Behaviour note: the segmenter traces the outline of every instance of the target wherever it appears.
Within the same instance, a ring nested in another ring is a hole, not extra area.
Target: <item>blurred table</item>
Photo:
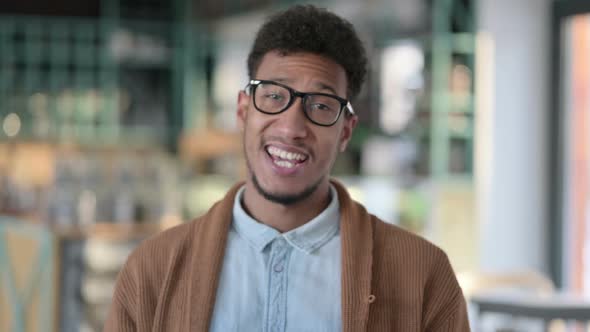
[[[472,296],[470,301],[476,308],[478,321],[484,315],[488,313],[496,313],[519,317],[533,318],[542,320],[544,324],[544,329],[547,330],[548,323],[556,319],[575,321],[587,324],[590,320],[590,298],[579,295],[568,293],[539,294],[519,292],[512,292],[508,293],[497,293],[481,294]]]

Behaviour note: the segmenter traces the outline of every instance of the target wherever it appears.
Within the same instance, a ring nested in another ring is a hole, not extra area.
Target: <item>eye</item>
[[[312,110],[326,111],[330,111],[332,110],[331,107],[325,104],[319,103],[315,103],[311,105]]]
[[[284,97],[284,96],[278,93],[274,93],[270,92],[266,94],[265,93],[264,97],[270,99],[279,101],[283,99]]]

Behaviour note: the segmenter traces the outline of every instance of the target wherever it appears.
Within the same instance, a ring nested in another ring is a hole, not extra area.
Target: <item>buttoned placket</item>
[[[267,314],[267,332],[280,332],[285,331],[286,324],[287,290],[287,276],[289,258],[293,248],[288,244],[284,238],[281,237],[272,242],[271,248],[268,272],[269,284],[267,306],[266,310]]]

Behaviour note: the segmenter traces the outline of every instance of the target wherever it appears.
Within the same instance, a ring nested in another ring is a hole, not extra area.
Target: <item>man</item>
[[[345,150],[358,119],[350,101],[358,94],[366,73],[365,51],[351,24],[330,12],[311,6],[295,6],[270,18],[259,31],[248,59],[250,80],[244,91],[239,92],[237,116],[243,135],[243,147],[249,171],[246,181],[235,186],[203,216],[194,221],[166,231],[144,242],[129,258],[118,279],[106,331],[465,331],[469,330],[464,299],[446,255],[433,245],[414,235],[379,220],[350,198],[345,187],[328,177],[338,153]]]

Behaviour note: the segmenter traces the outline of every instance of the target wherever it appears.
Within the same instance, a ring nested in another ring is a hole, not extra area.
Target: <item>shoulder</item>
[[[130,255],[117,277],[110,314],[109,325],[114,331],[114,326],[132,322],[136,325],[141,313],[149,315],[153,314],[157,303],[157,299],[168,275],[175,272],[177,266],[181,266],[190,242],[191,235],[194,231],[197,220],[168,229],[141,242]]]
[[[119,279],[128,279],[128,284],[145,289],[152,289],[156,290],[160,287],[167,275],[178,268],[183,266],[183,262],[187,260],[193,241],[191,241],[197,231],[199,219],[170,228],[142,241],[129,256],[119,275]]]
[[[152,236],[142,241],[131,254],[128,259],[127,265],[143,265],[152,265],[161,266],[165,262],[187,250],[191,243],[191,239],[196,231],[197,225],[199,218],[190,222],[175,226]]]
[[[136,248],[136,252],[148,251],[167,252],[177,250],[186,243],[194,233],[196,225],[199,221],[199,219],[195,219],[195,220],[172,227],[150,237],[145,240]]]
[[[397,226],[383,222],[376,217],[372,217],[374,226],[374,256],[376,264],[380,265],[379,270],[387,271],[392,269],[398,271],[403,271],[404,276],[412,276],[411,281],[426,291],[430,289],[441,287],[440,285],[452,285],[453,292],[459,291],[459,288],[454,271],[447,255],[443,250],[434,244],[420,236],[412,233]]]
[[[447,256],[443,250],[428,240],[418,235],[408,231],[398,226],[385,222],[372,215],[372,219],[374,227],[374,239],[378,247],[387,250],[401,251],[423,260],[448,260]]]
[[[152,273],[158,277],[171,272],[175,269],[187,269],[189,264],[181,264],[192,257],[197,250],[211,248],[210,244],[223,240],[222,233],[226,233],[231,219],[234,197],[241,184],[238,183],[229,191],[223,199],[217,202],[203,215],[189,222],[173,227],[145,240],[132,252],[127,261],[125,268],[141,273],[146,272]]]
[[[376,260],[382,265],[400,267],[393,270],[403,271],[404,276],[397,276],[407,285],[418,288],[422,297],[425,322],[426,326],[434,326],[445,322],[454,315],[458,314],[463,315],[465,311],[465,303],[461,288],[458,282],[454,271],[447,255],[442,249],[429,241],[419,236],[394,225],[386,223],[373,216],[375,247]],[[392,270],[379,266],[378,270],[383,271]]]
[[[425,321],[427,325],[433,325],[445,323],[448,318],[456,314],[464,315],[465,303],[461,288],[458,282],[454,271],[447,255],[442,249],[429,241],[419,236],[394,225],[388,224],[373,216],[376,248],[380,248],[379,253],[382,257],[382,262],[386,264],[394,262],[403,266],[405,272],[413,278],[413,282],[418,282],[422,290]]]
[[[396,258],[400,258],[400,253],[424,260],[433,259],[435,260],[446,259],[445,253],[439,248],[427,240],[417,235],[407,231],[395,225],[387,223],[368,212],[364,205],[352,199],[344,185],[332,178],[331,183],[337,191],[343,216],[353,220],[355,226],[350,230],[356,233],[369,231],[373,233],[373,240],[377,254],[382,254]]]

